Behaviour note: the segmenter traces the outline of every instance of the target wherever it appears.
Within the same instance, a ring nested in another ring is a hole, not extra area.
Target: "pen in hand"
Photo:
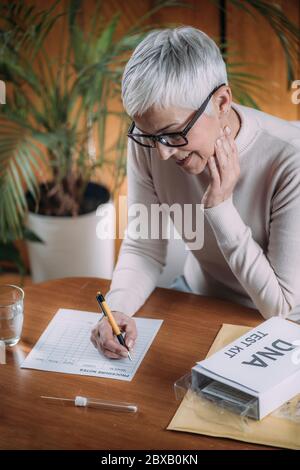
[[[125,347],[128,351],[128,356],[131,361],[132,361],[132,357],[131,356],[128,348],[126,344],[123,336],[115,320],[109,307],[106,302],[104,296],[100,293],[102,292],[97,292],[96,299],[103,313],[107,319],[111,326],[114,334],[115,334],[120,344]]]

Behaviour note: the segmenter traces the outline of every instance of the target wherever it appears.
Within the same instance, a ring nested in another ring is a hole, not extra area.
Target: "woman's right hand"
[[[111,327],[105,315],[95,326],[92,330],[91,335],[91,340],[93,344],[99,352],[103,353],[107,358],[120,359],[128,356],[128,350],[118,342],[118,339],[114,335]],[[130,352],[133,348],[137,337],[137,331],[136,324],[133,318],[130,317],[123,313],[117,311],[113,311],[113,316],[121,331],[125,333],[124,340]]]

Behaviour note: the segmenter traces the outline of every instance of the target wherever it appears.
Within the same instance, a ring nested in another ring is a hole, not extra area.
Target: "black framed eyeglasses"
[[[188,144],[188,140],[186,136],[189,131],[195,123],[200,116],[202,115],[206,108],[210,99],[215,92],[224,85],[227,84],[223,83],[215,88],[208,96],[197,111],[195,113],[193,117],[183,130],[175,132],[158,134],[158,135],[145,134],[133,132],[135,127],[135,122],[133,121],[128,131],[127,136],[133,140],[140,145],[146,147],[155,148],[155,143],[159,142],[164,145],[170,147],[180,147],[184,146]]]

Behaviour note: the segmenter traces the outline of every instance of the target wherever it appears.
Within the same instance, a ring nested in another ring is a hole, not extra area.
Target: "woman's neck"
[[[237,112],[231,107],[230,110],[228,118],[228,124],[232,131],[233,138],[235,139],[237,136],[240,130],[241,126],[241,120]]]

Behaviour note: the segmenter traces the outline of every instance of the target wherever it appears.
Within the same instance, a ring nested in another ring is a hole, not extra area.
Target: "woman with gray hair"
[[[194,293],[227,299],[258,309],[265,319],[275,316],[297,318],[300,310],[300,140],[299,129],[286,121],[248,107],[233,103],[225,65],[218,46],[205,33],[190,26],[152,31],[138,46],[125,67],[122,84],[122,97],[125,110],[133,120],[128,133],[128,214],[135,205],[146,207],[149,214],[154,205],[174,205],[195,207],[201,203],[204,211],[203,245],[195,249],[183,227],[178,227],[189,250],[182,278],[187,290]],[[126,334],[126,344],[131,350],[137,335],[135,323],[132,317],[143,304],[154,289],[166,260],[167,240],[163,237],[137,237],[129,231],[123,242],[106,299],[118,323]],[[91,339],[94,345],[108,357],[114,358],[127,357],[127,350],[121,347],[113,337],[110,325],[104,319],[93,328]],[[183,225],[194,221],[184,219]]]

